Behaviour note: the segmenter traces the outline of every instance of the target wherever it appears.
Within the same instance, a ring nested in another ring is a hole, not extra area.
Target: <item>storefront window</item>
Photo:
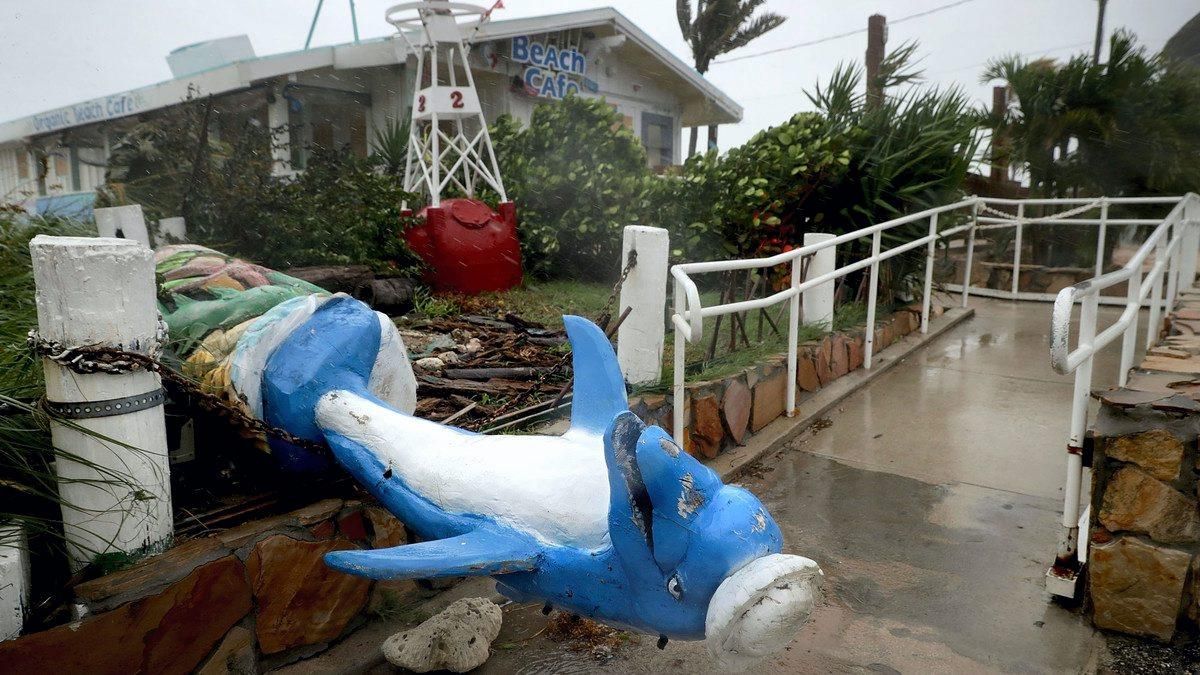
[[[314,148],[336,151],[347,151],[360,158],[367,156],[368,150],[366,106],[359,95],[299,87],[299,91],[289,92],[292,128],[292,166],[297,169],[304,169],[310,152]]]
[[[673,144],[674,138],[672,118],[665,116],[647,112],[642,112],[642,140],[647,153],[650,166],[656,168],[669,166],[673,163],[674,151]]]

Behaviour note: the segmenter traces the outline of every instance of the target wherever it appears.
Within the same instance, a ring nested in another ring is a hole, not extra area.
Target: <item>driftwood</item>
[[[432,393],[438,395],[447,396],[455,394],[471,395],[475,394],[510,395],[527,389],[530,385],[527,383],[504,379],[492,379],[484,382],[462,379],[451,379],[428,375],[420,375],[418,379],[420,392],[423,397]]]
[[[498,367],[494,368],[446,368],[443,373],[447,379],[488,380],[495,378],[524,380],[533,378],[550,369],[548,368],[526,367]]]
[[[284,271],[288,275],[311,283],[331,292],[343,292],[353,294],[359,286],[373,280],[374,276],[369,266],[362,265],[350,266],[317,266],[292,268]]]
[[[389,313],[395,314],[411,308],[413,299],[413,283],[406,278],[396,277],[392,278],[373,279],[355,288],[353,292],[354,297],[366,303],[375,309]]]

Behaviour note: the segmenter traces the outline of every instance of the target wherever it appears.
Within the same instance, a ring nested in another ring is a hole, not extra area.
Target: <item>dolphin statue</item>
[[[494,577],[499,590],[514,601],[538,601],[612,625],[658,635],[660,648],[670,639],[702,640],[724,669],[741,670],[786,647],[815,608],[822,572],[812,559],[782,553],[782,532],[757,498],[745,489],[723,484],[716,474],[681,449],[662,428],[645,425],[628,409],[624,381],[611,345],[599,327],[576,315],[563,317],[573,351],[575,389],[571,426],[564,435],[481,435],[407,415],[372,394],[371,376],[385,331],[375,313],[353,298],[334,296],[279,342],[262,368],[262,407],[265,420],[303,438],[327,443],[339,463],[423,541],[379,550],[341,550],[325,555],[327,565],[342,572],[378,580],[484,575]]]

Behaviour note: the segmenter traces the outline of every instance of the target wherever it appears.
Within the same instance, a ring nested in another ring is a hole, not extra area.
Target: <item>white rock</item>
[[[463,673],[482,665],[488,659],[491,642],[499,635],[502,622],[502,612],[498,606],[486,598],[464,598],[455,602],[437,615],[427,620],[417,627],[391,636],[382,644],[382,651],[386,660],[393,665],[419,673],[441,670]]]
[[[460,361],[459,355],[455,352],[451,351],[447,351],[437,355],[437,357],[447,365],[457,365]]]
[[[414,365],[417,369],[425,371],[440,371],[444,369],[446,364],[442,359],[435,357],[426,357],[417,360]]]
[[[464,353],[469,354],[473,354],[482,350],[482,342],[477,338],[471,338],[464,344],[458,345],[458,349]]]

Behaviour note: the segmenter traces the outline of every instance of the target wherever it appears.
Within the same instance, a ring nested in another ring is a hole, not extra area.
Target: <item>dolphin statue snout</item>
[[[561,436],[484,436],[409,416],[373,393],[370,381],[380,343],[394,338],[367,307],[349,298],[335,298],[322,306],[274,350],[263,372],[264,409],[269,421],[304,438],[326,441],[338,462],[395,515],[426,541],[386,549],[336,551],[325,557],[335,570],[376,579],[427,578],[469,575],[493,575],[501,592],[516,600],[537,600],[617,626],[679,639],[702,640],[724,669],[740,670],[786,647],[815,608],[822,574],[815,561],[783,553],[782,532],[758,499],[743,488],[724,485],[713,471],[682,450],[663,429],[645,425],[628,410],[625,386],[611,345],[597,326],[579,317],[563,317],[572,346],[576,384],[571,429]]]
[[[789,644],[809,618],[817,602],[823,573],[814,561],[798,555],[772,554],[754,560],[724,580],[710,600],[705,620],[705,644],[709,652],[726,671],[741,671],[778,652]]]

